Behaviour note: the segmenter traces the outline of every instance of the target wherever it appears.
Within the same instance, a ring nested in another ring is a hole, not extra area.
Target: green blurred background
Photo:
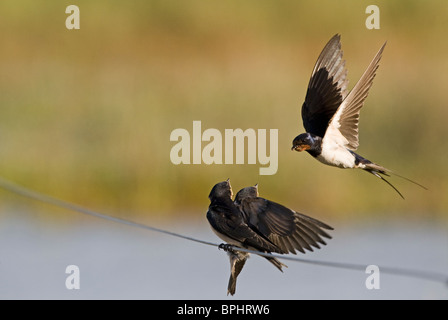
[[[82,1],[0,1],[0,175],[25,186],[87,207],[116,215],[149,221],[182,217],[203,219],[209,203],[208,193],[216,182],[230,178],[235,190],[258,182],[261,195],[299,211],[328,221],[395,216],[404,219],[447,221],[448,201],[447,80],[448,64],[448,1],[374,1],[380,9],[381,30],[368,30],[365,26],[367,1],[168,1]],[[335,33],[340,33],[351,89],[381,45],[387,41],[380,67],[360,118],[360,154],[428,187],[428,192],[398,177],[390,179],[406,198],[405,202],[388,186],[369,174],[355,170],[342,170],[322,165],[308,155],[290,151],[292,139],[303,130],[300,111],[311,71],[322,48]],[[202,129],[279,129],[279,168],[276,175],[259,176],[259,165],[173,165],[170,160],[170,132],[177,128],[185,128],[191,132],[193,120],[202,120]],[[9,199],[54,215],[55,209],[1,191],[0,209]],[[74,3],[80,7],[80,30],[67,30],[65,7]]]

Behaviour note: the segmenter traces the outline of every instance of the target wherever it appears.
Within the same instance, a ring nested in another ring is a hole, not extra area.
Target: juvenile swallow
[[[234,203],[239,209],[248,225],[256,230],[276,245],[278,249],[277,253],[287,254],[290,253],[296,254],[296,250],[306,254],[306,250],[313,251],[313,247],[320,249],[319,243],[326,246],[326,242],[321,237],[331,239],[331,236],[322,229],[333,230],[330,226],[318,220],[290,209],[278,203],[259,197],[258,188],[258,183],[254,186],[248,187],[242,189],[237,193]]]
[[[241,247],[248,249],[268,253],[281,251],[278,247],[256,229],[248,225],[243,215],[232,200],[233,194],[229,179],[228,180],[218,183],[213,187],[210,193],[209,198],[211,202],[207,212],[207,218],[215,234],[230,245]],[[275,258],[265,257],[281,271],[283,264]]]
[[[332,230],[331,227],[319,221],[296,212],[274,202],[258,197],[257,187],[248,187],[239,191],[234,203],[232,190],[229,180],[215,184],[210,193],[209,198],[211,202],[207,212],[207,218],[214,232],[223,240],[229,244],[234,246],[267,253],[273,252],[283,254],[296,253],[295,249],[305,253],[305,249],[313,252],[312,246],[319,248],[319,243],[325,244],[321,237],[332,238],[322,228]],[[228,294],[234,295],[236,287],[236,280],[250,254],[229,249],[225,244],[220,247],[228,251],[231,267],[231,273],[228,286]],[[285,265],[275,258],[262,256],[265,258],[281,271]]]
[[[360,111],[371,87],[386,43],[379,50],[360,79],[349,93],[347,87],[348,83],[345,62],[342,58],[343,53],[341,49],[340,37],[337,33],[329,41],[319,56],[312,72],[305,99],[301,109],[303,123],[306,133],[299,134],[293,141],[292,150],[305,151],[324,164],[341,168],[357,168],[365,170],[386,182],[403,198],[402,194],[384,177],[393,174],[425,188],[421,185],[367,159],[354,152],[359,147],[358,128]]]

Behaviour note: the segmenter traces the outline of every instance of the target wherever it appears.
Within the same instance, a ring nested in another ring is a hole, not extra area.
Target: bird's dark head
[[[310,133],[303,133],[294,138],[293,143],[291,150],[294,150],[299,152],[304,151],[311,149],[315,142],[314,138],[313,137]]]
[[[209,195],[209,199],[212,200],[213,198],[217,198],[222,197],[227,198],[227,197],[231,199],[233,195],[232,189],[230,183],[230,179],[225,180],[227,181],[220,182],[215,185],[212,189]]]
[[[248,198],[255,198],[259,196],[258,189],[258,184],[255,185],[241,189],[236,195],[235,200],[236,203],[240,204],[243,199]]]

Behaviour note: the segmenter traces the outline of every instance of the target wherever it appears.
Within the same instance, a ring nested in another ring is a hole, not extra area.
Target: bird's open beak
[[[312,147],[309,145],[303,144],[305,145],[297,145],[292,147],[291,150],[294,150],[300,152],[308,150]]]
[[[233,196],[233,192],[232,188],[230,184],[230,179],[229,177],[226,181],[229,187],[231,194],[231,199]]]

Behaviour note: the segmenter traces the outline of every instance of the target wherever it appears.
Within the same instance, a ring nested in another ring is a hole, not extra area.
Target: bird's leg
[[[225,243],[221,243],[218,247],[218,249],[221,249],[225,251],[225,252],[229,252],[234,253],[233,246],[230,244]]]

